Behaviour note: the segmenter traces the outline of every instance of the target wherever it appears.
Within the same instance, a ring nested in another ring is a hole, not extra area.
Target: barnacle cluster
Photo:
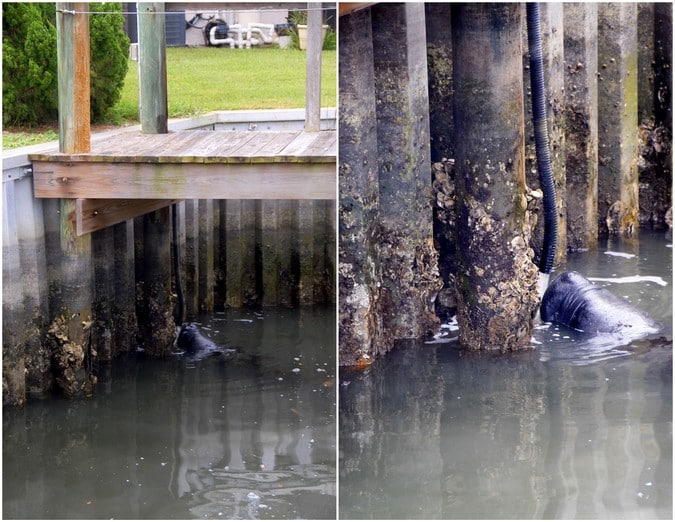
[[[86,371],[84,362],[87,348],[91,350],[90,357],[96,357],[89,343],[91,322],[87,320],[82,322],[79,328],[71,328],[74,316],[65,312],[55,317],[47,332],[47,342],[51,349],[55,378],[57,383],[67,397],[73,397],[83,393],[90,396],[97,379],[94,374]]]

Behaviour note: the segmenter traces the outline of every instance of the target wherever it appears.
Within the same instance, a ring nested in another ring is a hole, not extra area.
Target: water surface
[[[94,397],[87,400],[50,399],[3,411],[3,518],[114,518],[159,519],[211,518],[234,519],[334,519],[336,510],[335,421],[335,315],[333,307],[319,309],[232,311],[199,318],[204,333],[221,345],[240,348],[242,355],[240,362],[212,359],[193,361],[181,356],[159,361],[137,353],[115,360],[101,377]]]
[[[456,329],[449,324],[436,342],[405,342],[365,371],[340,373],[340,519],[501,519],[556,518],[609,519],[672,518],[672,240],[663,233],[642,232],[639,242],[610,241],[591,251],[571,255],[565,269],[575,269],[587,276],[607,279],[596,283],[627,299],[667,326],[663,333],[627,343],[610,337],[592,339],[567,329],[542,324],[535,330],[531,351],[496,356],[467,353],[456,346]]]

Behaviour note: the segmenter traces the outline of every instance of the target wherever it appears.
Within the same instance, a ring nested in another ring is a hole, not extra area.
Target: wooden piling
[[[376,102],[377,144],[379,189],[378,225],[379,261],[382,267],[380,302],[385,331],[395,339],[419,338],[434,333],[440,324],[434,312],[433,300],[442,283],[438,273],[437,254],[433,246],[432,209],[430,199],[429,101],[428,97],[424,5],[414,3],[372,7],[374,76]]]
[[[185,271],[183,281],[185,300],[185,321],[193,321],[199,313],[199,262],[198,258],[199,250],[199,211],[198,200],[186,200],[184,203],[184,214],[182,212],[180,221],[184,224],[185,230],[185,240],[181,254],[181,262]]]
[[[113,317],[112,342],[113,349],[112,356],[114,357],[121,353],[135,350],[137,346],[138,330],[138,324],[136,312],[136,290],[134,244],[134,219],[113,226],[114,240],[114,275],[115,287],[113,295],[114,299],[112,317]]]
[[[114,326],[113,317],[113,309],[114,301],[110,297],[115,295],[117,286],[114,276],[115,247],[114,242],[114,231],[112,226],[92,233],[94,290],[93,313],[94,321],[92,325],[92,342],[96,348],[98,358],[103,361],[111,361],[113,357],[113,330]]]
[[[638,162],[639,186],[639,226],[649,226],[662,227],[666,225],[666,214],[672,205],[672,156],[670,152],[672,132],[672,3],[638,3],[638,111],[639,133],[638,147],[640,155]]]
[[[323,45],[322,26],[323,15],[321,10],[322,4],[319,2],[310,2],[306,5],[308,9],[307,24],[306,76],[306,103],[305,130],[311,132],[318,132],[320,128],[321,90],[321,54]]]
[[[600,233],[633,235],[638,233],[638,177],[637,160],[638,152],[637,135],[638,88],[637,81],[637,3],[607,3],[598,5],[598,156],[598,228]]]
[[[320,242],[319,246],[314,248],[314,266],[320,265],[324,268],[318,271],[321,278],[318,292],[315,284],[314,299],[314,303],[335,303],[335,278],[337,267],[337,254],[336,249],[337,245],[335,233],[335,224],[337,219],[335,201],[333,199],[324,201],[321,207],[322,212],[318,215],[315,212],[315,222],[314,231],[315,243]]]
[[[223,229],[224,237],[222,241],[223,248],[220,260],[222,268],[225,272],[225,306],[236,308],[246,306],[259,305],[258,296],[256,253],[256,208],[257,204],[255,200],[225,200],[225,221]]]
[[[171,294],[171,229],[170,210],[168,207],[143,216],[143,236],[144,240],[143,263],[143,299],[141,323],[141,330],[145,352],[154,356],[166,356],[171,354],[176,333],[176,326],[173,319],[173,308],[174,304]]]
[[[52,317],[47,336],[47,344],[52,353],[53,369],[57,382],[66,396],[89,395],[97,379],[91,370],[96,357],[95,350],[91,343],[93,284],[90,235],[76,236],[76,201],[72,199],[61,199],[59,206],[59,246],[55,257],[60,261],[57,279],[53,284],[50,306]],[[59,110],[59,148],[62,153],[81,153],[90,151],[89,75],[90,67],[89,22],[86,3],[58,3],[56,9]]]
[[[652,97],[654,105],[655,121],[657,125],[661,124],[669,128],[672,136],[672,100],[673,60],[672,48],[673,42],[673,26],[672,22],[673,8],[672,3],[654,3],[654,22],[655,26],[654,33],[655,40],[654,45],[654,83]]]
[[[637,5],[638,13],[637,12],[638,37],[638,122],[642,122],[654,118],[654,103],[655,63],[655,4],[642,2]]]
[[[77,3],[56,3],[57,51],[59,106],[59,148],[61,152],[69,153],[88,152],[90,148],[90,63],[89,26],[88,4],[83,2]]]
[[[199,199],[198,204],[198,221],[199,225],[198,234],[199,239],[197,252],[198,268],[198,291],[199,301],[198,306],[200,312],[212,312],[214,309],[214,288],[215,284],[214,265],[215,248],[214,241],[214,200]]]
[[[566,162],[567,234],[567,245],[571,251],[589,249],[597,244],[598,228],[597,209],[598,191],[598,145],[597,36],[597,3],[570,3],[564,5],[565,101]]]
[[[262,294],[262,306],[273,306],[278,304],[279,300],[279,275],[281,271],[280,259],[277,242],[277,228],[278,224],[277,207],[277,201],[269,200],[262,200],[257,207],[260,213],[258,222],[256,226],[260,244],[260,251]]]
[[[298,201],[296,204],[295,215],[297,234],[296,244],[297,252],[297,263],[299,276],[298,287],[298,300],[301,305],[312,303],[314,298],[314,257],[315,245],[314,241],[315,237],[314,230],[314,206],[312,202],[308,201]]]
[[[378,354],[386,352],[393,344],[393,338],[381,336],[382,320],[378,312],[379,281],[381,268],[378,259],[376,215],[379,196],[377,174],[377,144],[373,58],[371,9],[367,8],[341,17],[339,32],[339,84],[340,100],[339,123],[339,195],[339,365],[365,364]]]
[[[224,214],[224,221],[221,229],[225,235],[224,240],[221,244],[223,249],[220,256],[220,263],[224,266],[224,270],[226,274],[225,283],[225,297],[224,304],[228,307],[241,307],[244,301],[242,287],[242,261],[243,255],[242,240],[245,234],[242,229],[242,213],[241,208],[242,204],[241,200],[226,200],[223,202],[225,209]]]
[[[455,135],[463,137],[456,144],[457,229],[457,277],[459,342],[468,348],[505,351],[524,347],[529,343],[539,299],[537,291],[538,271],[532,262],[526,220],[524,156],[523,86],[520,6],[516,4],[453,4],[452,19]]]
[[[428,80],[430,124],[430,153],[432,162],[440,162],[445,158],[449,159],[454,158],[454,131],[452,104],[453,87],[452,82],[452,49],[450,33],[451,15],[451,5],[447,3],[425,3],[425,25],[427,45]]]
[[[278,292],[278,306],[291,307],[297,303],[297,293],[298,277],[297,266],[295,265],[292,253],[297,250],[293,218],[293,203],[289,200],[277,200],[277,236],[276,241],[279,263],[279,271],[277,276],[279,281]]]
[[[163,134],[168,132],[168,109],[166,65],[165,26],[165,18],[163,14],[155,14],[164,12],[164,3],[160,2],[139,3],[138,8],[139,64],[140,110],[141,131],[150,134]]]

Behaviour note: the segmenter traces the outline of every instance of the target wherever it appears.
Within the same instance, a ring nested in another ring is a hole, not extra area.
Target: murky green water
[[[340,376],[339,513],[341,519],[477,519],[577,518],[594,519],[672,518],[672,239],[661,233],[642,232],[639,244],[620,242],[602,244],[598,250],[572,255],[566,268],[615,281],[597,281],[668,325],[665,336],[624,343],[610,338],[590,340],[564,329],[544,325],[535,331],[532,351],[500,356],[473,355],[460,350],[452,339],[457,333],[450,327],[436,343],[402,343],[397,349],[362,373],[342,372]],[[618,278],[641,276],[635,283]]]
[[[73,401],[58,399],[30,403],[24,409],[3,411],[3,518],[88,518],[180,519],[195,518],[250,519],[336,518],[335,377],[335,313],[332,307],[320,309],[245,311],[230,311],[201,319],[205,332],[215,341],[228,346],[238,346],[247,357],[239,363],[214,360],[191,361],[178,357],[157,361],[137,353],[115,361],[101,378],[95,398]]]

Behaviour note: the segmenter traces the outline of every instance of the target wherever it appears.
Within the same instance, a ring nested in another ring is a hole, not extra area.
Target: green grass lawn
[[[217,110],[270,109],[301,108],[305,106],[305,51],[269,48],[235,49],[210,47],[196,48],[167,48],[168,109],[170,118],[194,116]],[[130,62],[121,99],[110,111],[107,121],[100,122],[107,125],[126,125],[138,123],[138,83],[137,62]],[[3,132],[3,148],[8,149],[58,139],[57,126],[48,126],[39,130],[17,129]],[[336,107],[336,51],[322,51],[322,82],[321,107]]]

